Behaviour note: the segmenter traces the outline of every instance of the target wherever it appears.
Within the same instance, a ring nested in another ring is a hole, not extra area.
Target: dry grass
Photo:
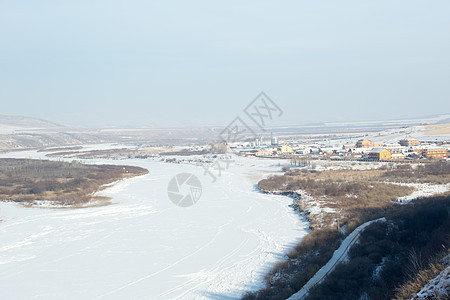
[[[434,135],[449,134],[450,132],[450,124],[441,124],[437,125],[431,125],[425,126],[425,135]]]
[[[388,209],[392,206],[392,202],[401,197],[411,194],[415,188],[385,182],[386,170],[379,169],[375,170],[356,171],[352,170],[334,170],[318,172],[287,172],[282,176],[273,176],[259,182],[258,187],[262,190],[266,192],[280,191],[286,193],[294,193],[300,189],[313,197],[309,200],[300,195],[298,200],[292,205],[305,212],[312,201],[316,202],[315,205],[320,205],[324,211],[319,219],[316,215],[307,215],[311,229],[332,226],[337,218],[341,225],[349,225],[349,228],[355,228],[363,221],[355,211],[367,211],[375,209]]]
[[[59,204],[72,205],[89,202],[93,198],[92,194],[99,190],[105,185],[124,178],[146,174],[148,171],[142,168],[129,166],[103,165],[87,165],[76,162],[61,162],[41,160],[23,159],[0,159],[0,200],[27,203],[31,203],[37,200],[49,200]]]
[[[450,180],[450,162],[435,161],[414,166],[407,164],[394,164],[374,170],[340,170],[312,171],[286,170],[285,174],[281,176],[273,176],[259,182],[258,186],[262,191],[269,192],[295,193],[299,190],[303,190],[315,200],[320,198],[325,207],[337,209],[343,212],[355,209],[381,208],[390,205],[393,200],[412,193],[414,188],[393,183],[416,183],[447,184]],[[306,207],[301,196],[296,205],[301,208]]]
[[[81,146],[70,146],[68,147],[59,147],[49,148],[38,150],[38,152],[54,152],[67,151],[71,151],[80,150],[84,148]]]
[[[409,280],[396,289],[396,293],[395,300],[409,299],[416,293],[418,293],[430,280],[434,278],[439,274],[445,269],[445,265],[437,259],[436,259],[428,265],[428,267],[413,274]]]
[[[347,261],[336,268],[317,288],[312,291],[307,299],[396,299],[409,299],[444,268],[442,258],[448,254],[447,250],[449,245],[448,234],[450,227],[449,211],[450,205],[449,198],[441,197],[417,200],[411,205],[396,206],[385,216],[387,222],[373,223],[362,232],[357,244],[350,249]]]
[[[448,183],[450,174],[450,163],[436,162],[420,165],[414,168],[408,165],[400,164],[373,170],[328,170],[320,172],[316,171],[296,171],[285,169],[285,174],[281,176],[273,176],[259,182],[258,187],[263,191],[270,193],[281,193],[297,195],[299,199],[293,204],[303,211],[312,203],[319,205],[323,208],[332,208],[335,212],[324,210],[319,215],[315,214],[306,215],[311,224],[312,232],[305,237],[288,255],[288,259],[277,263],[265,278],[267,286],[257,292],[244,294],[243,299],[285,299],[298,290],[328,261],[344,236],[334,222],[337,218],[341,227],[346,226],[346,235],[366,221],[391,215],[396,211],[411,207],[395,205],[393,200],[412,193],[414,188],[391,183],[396,182],[400,183],[413,182]],[[308,199],[295,192],[302,190],[313,197]],[[412,218],[418,222],[421,218]],[[416,232],[416,228],[411,231]]]
[[[425,127],[425,129],[436,129],[446,127],[450,127],[450,124],[448,123],[444,124],[443,124],[427,125]]]
[[[148,148],[132,149],[126,148],[101,150],[73,151],[67,148],[62,148],[56,151],[40,150],[46,152],[53,152],[46,155],[46,156],[51,157],[78,158],[86,159],[101,158],[128,157],[126,158],[147,158],[159,154],[174,155],[177,153],[176,150],[171,149],[159,148]],[[73,150],[80,150],[74,148]]]

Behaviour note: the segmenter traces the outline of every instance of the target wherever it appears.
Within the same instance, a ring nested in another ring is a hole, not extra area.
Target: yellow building
[[[378,160],[380,161],[387,160],[391,159],[391,152],[388,150],[384,148],[373,148],[369,153],[369,159],[374,160]]]
[[[422,155],[426,157],[427,158],[446,158],[447,156],[447,151],[445,148],[435,147],[431,147],[429,148],[423,149]]]
[[[280,150],[282,154],[294,153],[292,152],[294,152],[292,146],[288,145],[285,145],[281,147]]]
[[[416,139],[412,139],[406,140],[408,139],[403,139],[399,141],[399,144],[402,146],[406,146],[404,147],[411,146],[415,146],[421,143],[420,142],[420,141]]]
[[[358,142],[357,140],[356,147],[360,148],[363,147],[364,147],[368,148],[373,146],[373,145],[372,141],[368,140],[359,140]]]
[[[272,152],[267,151],[269,150],[263,149],[258,151],[257,151],[255,155],[258,156],[262,157],[263,156],[268,156],[272,155]]]

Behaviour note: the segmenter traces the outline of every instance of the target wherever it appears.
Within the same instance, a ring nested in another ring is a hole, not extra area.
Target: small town
[[[259,138],[245,146],[243,145],[232,146],[230,147],[245,156],[252,156],[262,158],[290,158],[294,160],[301,157],[313,159],[342,160],[371,161],[402,161],[428,159],[428,160],[435,159],[447,160],[450,149],[450,144],[445,141],[422,141],[414,138],[408,139],[402,139],[395,143],[374,142],[369,139],[360,139],[353,143],[345,143],[333,141],[315,142],[279,143],[277,138],[272,135],[269,142],[265,144],[262,137]]]
[[[450,1],[271,1],[45,1],[1,1],[0,96],[0,299],[92,299],[387,300],[450,299],[450,17]]]

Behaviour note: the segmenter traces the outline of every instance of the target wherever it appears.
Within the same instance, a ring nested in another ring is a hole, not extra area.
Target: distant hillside
[[[403,127],[444,124],[450,123],[450,114],[443,114],[426,117],[405,119],[387,120],[376,120],[356,121],[352,120],[344,121],[330,122],[318,123],[299,125],[281,126],[270,128],[269,131],[274,133],[293,134],[321,134],[325,133],[364,132],[364,133],[373,132],[389,129]]]
[[[7,115],[0,115],[0,128],[17,129],[45,129],[63,127],[62,125],[45,120],[36,118],[23,116]]]
[[[140,145],[169,145],[208,144],[214,142],[218,142],[223,134],[225,126],[215,127],[177,128],[86,128],[66,127],[62,125],[33,117],[0,115],[0,152],[5,151],[76,145],[94,143],[132,143]],[[422,140],[448,140],[448,126],[444,124],[437,124],[450,118],[450,114],[419,119],[388,121],[349,122],[343,123],[325,123],[300,126],[289,126],[266,128],[265,132],[257,128],[253,128],[255,133],[268,136],[271,132],[280,138],[316,134],[326,136],[347,134],[354,138],[365,137],[375,141],[386,142],[397,142],[400,138],[413,137]],[[238,137],[243,141],[254,139],[252,133],[248,132]]]
[[[402,119],[388,120],[374,120],[360,121],[338,122],[327,122],[323,124],[330,126],[379,126],[381,123],[385,126],[407,126],[428,125],[448,123],[450,119],[450,114],[439,114],[439,115],[417,118]]]
[[[194,143],[201,144],[207,144],[212,140],[217,139],[222,128],[175,128],[133,129],[96,129],[70,128],[45,120],[30,117],[18,116],[0,115],[0,152],[13,150],[36,149],[40,149],[48,147],[55,147],[97,143],[131,143],[151,145],[169,145],[190,144]]]

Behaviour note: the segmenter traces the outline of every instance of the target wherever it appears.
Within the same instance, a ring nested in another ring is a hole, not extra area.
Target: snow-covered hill
[[[0,134],[5,134],[14,132],[16,130],[42,129],[48,129],[61,128],[65,126],[63,126],[46,120],[24,116],[4,115],[0,115]]]

